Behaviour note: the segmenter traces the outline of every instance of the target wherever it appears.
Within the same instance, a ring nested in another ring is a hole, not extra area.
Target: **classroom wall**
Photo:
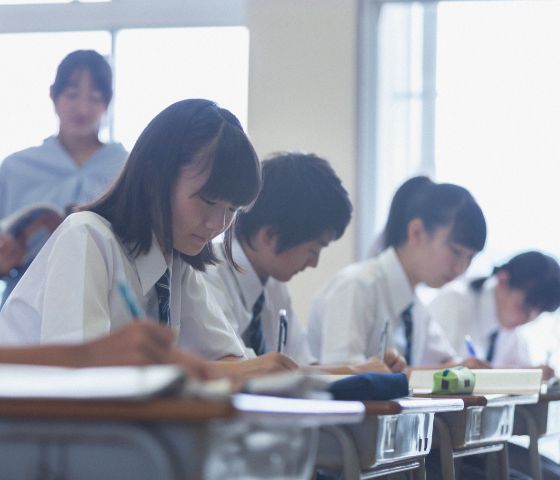
[[[247,24],[250,30],[250,60],[248,130],[260,156],[279,150],[298,150],[315,153],[328,159],[355,201],[354,191],[356,172],[356,117],[357,43],[358,0],[248,0],[247,5]],[[295,310],[303,322],[307,321],[308,307],[311,297],[331,275],[354,259],[354,221],[344,236],[322,253],[319,267],[296,275],[289,285],[293,297]]]

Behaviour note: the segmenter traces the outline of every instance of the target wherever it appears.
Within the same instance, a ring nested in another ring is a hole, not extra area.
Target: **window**
[[[214,100],[237,115],[245,128],[247,123],[249,36],[246,27],[201,27],[195,28],[126,29],[113,36],[109,31],[17,34],[0,35],[0,63],[4,65],[0,96],[4,112],[11,112],[0,119],[0,128],[3,133],[0,149],[0,162],[10,153],[39,143],[57,130],[57,121],[49,95],[49,87],[53,82],[57,65],[68,52],[78,49],[95,49],[113,62],[115,90],[112,108],[113,115],[108,117],[101,133],[103,140],[113,138],[122,142],[127,149],[131,149],[139,134],[153,116],[170,104],[181,99],[199,97]],[[115,59],[110,59],[110,51],[115,51]]]
[[[215,28],[136,29],[119,31],[116,40],[115,69],[116,73],[115,104],[115,137],[130,149],[139,134],[153,116],[172,103],[185,98],[209,98],[236,114],[245,128],[247,123],[249,43],[248,30],[244,27],[221,27]]]
[[[392,192],[405,178],[423,172],[433,175],[436,180],[461,184],[472,192],[483,208],[489,226],[486,250],[474,261],[470,274],[487,274],[492,268],[522,250],[539,249],[560,257],[560,230],[556,226],[558,203],[556,196],[560,174],[560,138],[559,131],[560,105],[560,49],[560,32],[556,26],[560,14],[560,3],[541,0],[519,1],[442,1],[436,4],[381,3],[378,23],[377,135],[379,139],[374,153],[378,170],[376,186],[384,198],[376,202],[376,231],[380,230],[385,220]],[[557,315],[547,315],[524,328],[535,362],[543,362],[547,351],[551,352],[553,364],[560,367],[560,329]]]

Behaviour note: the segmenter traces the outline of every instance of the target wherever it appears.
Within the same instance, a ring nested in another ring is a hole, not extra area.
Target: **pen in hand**
[[[466,336],[465,334],[465,343],[467,351],[469,356],[477,358],[478,357],[476,351],[474,347],[473,341],[471,336],[467,334]]]
[[[128,308],[131,315],[134,319],[145,317],[145,314],[142,308],[139,304],[134,294],[129,287],[125,281],[121,280],[117,282],[119,291]]]
[[[387,319],[384,324],[383,330],[382,330],[380,339],[379,350],[379,359],[384,362],[385,352],[387,348],[388,332],[389,324],[389,320]]]

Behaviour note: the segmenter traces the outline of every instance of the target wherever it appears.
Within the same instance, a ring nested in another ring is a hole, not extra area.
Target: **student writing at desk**
[[[468,281],[455,282],[445,287],[429,306],[431,316],[443,327],[456,351],[466,354],[464,336],[470,335],[477,353],[483,357],[494,367],[526,368],[532,366],[525,340],[521,336],[518,327],[536,319],[543,312],[554,312],[560,305],[560,267],[552,257],[536,251],[528,251],[515,256],[502,266],[496,267],[490,276]],[[555,373],[549,366],[541,365],[545,378],[550,378]]]
[[[103,143],[99,138],[100,123],[112,98],[112,74],[110,66],[100,54],[91,50],[79,50],[71,53],[64,58],[58,67],[50,93],[59,122],[58,135],[47,138],[42,145],[26,149],[8,156],[0,166],[0,218],[37,203],[48,203],[63,209],[91,200],[104,191],[121,169],[127,154],[121,143]],[[25,265],[21,265],[25,252],[21,245],[11,235],[0,235],[0,274],[7,282],[2,304],[25,270]]]
[[[244,349],[222,313],[210,300],[200,272],[216,260],[210,241],[230,226],[239,208],[252,203],[260,188],[260,166],[255,152],[235,115],[207,100],[195,99],[177,102],[164,110],[152,120],[139,137],[119,178],[100,199],[67,218],[50,238],[10,296],[0,314],[0,342],[12,345],[80,342],[98,337],[132,321],[127,305],[123,302],[118,286],[122,280],[129,285],[149,318],[155,318],[176,331],[179,346],[211,360],[234,360],[246,357]],[[275,354],[245,362],[222,362],[224,370],[256,370],[262,372],[294,368],[296,363],[281,355]],[[230,243],[225,240],[226,260],[232,262]]]
[[[206,277],[213,294],[252,356],[280,349],[303,366],[316,363],[315,357],[310,353],[306,336],[293,311],[289,292],[286,284],[293,276],[309,267],[317,268],[321,250],[343,235],[351,217],[352,207],[347,193],[338,177],[327,161],[313,154],[293,153],[278,153],[263,162],[263,185],[256,202],[249,211],[240,213],[236,223],[233,247],[234,256],[241,269],[237,271],[224,261],[208,269]],[[350,367],[329,367],[328,371],[334,373],[356,373],[368,371],[388,371],[383,362],[376,357]],[[392,349],[384,358],[394,370],[404,369],[404,360]],[[217,244],[217,250],[225,261],[224,244]],[[283,316],[278,314],[282,309],[287,313]],[[372,356],[380,355],[377,350]]]
[[[439,325],[433,321],[415,294],[415,288],[420,282],[437,289],[460,275],[466,270],[475,254],[483,248],[486,236],[486,224],[481,209],[468,191],[458,185],[429,182],[418,182],[411,188],[406,188],[406,195],[397,194],[392,204],[384,235],[385,250],[375,258],[351,265],[337,274],[318,295],[312,305],[309,329],[309,337],[312,351],[322,363],[361,362],[376,352],[387,322],[391,339],[389,344],[395,346],[411,366],[450,365],[460,361]],[[468,358],[462,362],[471,367],[487,366],[476,358]]]

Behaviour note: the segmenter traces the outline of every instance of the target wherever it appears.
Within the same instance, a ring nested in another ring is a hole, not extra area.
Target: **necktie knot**
[[[254,303],[252,310],[252,318],[247,328],[242,334],[242,338],[246,346],[253,349],[258,356],[266,353],[267,349],[262,326],[261,315],[264,305],[265,299],[264,290]]]
[[[157,281],[155,286],[158,299],[159,315],[159,322],[168,326],[171,326],[170,311],[170,273],[168,269],[166,270],[160,279]]]

